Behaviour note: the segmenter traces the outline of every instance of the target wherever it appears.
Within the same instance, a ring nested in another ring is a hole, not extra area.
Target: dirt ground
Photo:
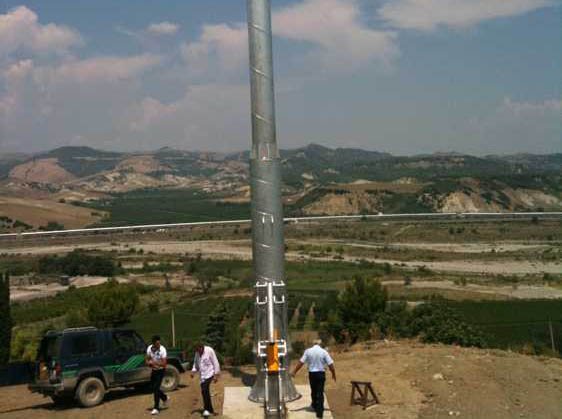
[[[415,342],[380,342],[355,348],[345,352],[332,351],[338,375],[338,382],[327,379],[326,394],[334,417],[340,419],[355,418],[412,419],[448,418],[453,417],[501,419],[506,418],[562,418],[562,360],[527,356],[504,351],[471,349],[440,345],[425,345]],[[152,396],[128,390],[120,390],[109,393],[105,404],[89,409],[70,407],[56,409],[48,399],[29,393],[24,385],[0,389],[0,417],[38,419],[55,417],[60,418],[92,419],[103,417],[129,419],[149,416]],[[171,394],[172,400],[170,409],[163,411],[161,417],[173,419],[199,417],[201,404],[198,382],[183,374],[183,387]],[[382,403],[364,411],[359,406],[349,407],[351,379],[371,381]],[[213,389],[215,408],[222,408],[223,386],[239,386],[252,380],[252,367],[223,372],[220,382]],[[306,384],[306,374],[303,370],[296,378],[297,383]]]

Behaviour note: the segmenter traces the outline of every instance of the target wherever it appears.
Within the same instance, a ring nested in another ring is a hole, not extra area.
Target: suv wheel
[[[100,404],[103,400],[105,393],[105,387],[102,381],[95,377],[88,377],[81,381],[76,391],[76,397],[80,404],[84,407],[91,407]]]
[[[178,388],[180,381],[180,374],[177,368],[171,365],[167,365],[164,377],[162,381],[161,390],[165,392],[169,392],[174,390]]]

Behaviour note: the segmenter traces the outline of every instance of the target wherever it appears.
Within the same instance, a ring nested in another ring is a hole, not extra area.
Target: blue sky
[[[562,46],[560,1],[542,0],[272,0],[273,14],[279,145],[288,149],[313,142],[330,146],[350,146],[401,154],[455,151],[477,154],[529,152],[536,153],[562,152],[561,98]],[[80,145],[119,150],[150,150],[165,146],[189,149],[228,151],[247,149],[250,143],[245,0],[175,0],[171,1],[99,0],[14,1],[0,0],[0,151],[41,151],[63,145]]]

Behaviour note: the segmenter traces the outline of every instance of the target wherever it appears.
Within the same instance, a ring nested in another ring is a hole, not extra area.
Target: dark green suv
[[[145,365],[146,342],[133,330],[123,329],[100,329],[89,327],[47,332],[40,345],[33,382],[29,386],[29,390],[51,397],[56,404],[76,399],[83,407],[95,406],[103,401],[105,393],[112,388],[146,385],[150,381],[151,369]],[[161,389],[166,392],[176,389],[180,382],[180,374],[189,369],[184,354],[171,348],[168,352],[168,363]]]

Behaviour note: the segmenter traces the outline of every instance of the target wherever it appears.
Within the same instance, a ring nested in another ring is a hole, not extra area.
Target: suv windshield
[[[41,343],[40,348],[38,352],[38,358],[37,356],[38,361],[42,361],[49,362],[53,357],[57,357],[59,353],[61,338],[60,336],[47,336],[49,337],[44,337]]]

